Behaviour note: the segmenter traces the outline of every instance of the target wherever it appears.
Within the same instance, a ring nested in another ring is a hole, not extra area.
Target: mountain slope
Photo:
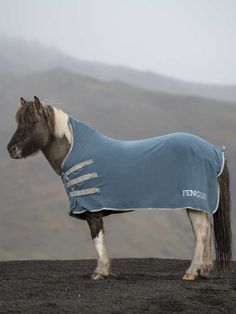
[[[97,62],[82,61],[64,54],[58,50],[52,47],[46,47],[35,41],[30,42],[20,39],[14,38],[0,37],[0,72],[5,73],[6,71],[10,73],[16,73],[19,75],[29,74],[31,72],[43,71],[58,66],[60,66],[70,71],[102,80],[109,81],[120,81],[133,86],[155,91],[161,91],[167,93],[194,96],[198,96],[226,101],[236,102],[236,86],[231,86],[211,85],[187,82],[176,79],[148,71],[140,71],[122,66],[113,66]]]

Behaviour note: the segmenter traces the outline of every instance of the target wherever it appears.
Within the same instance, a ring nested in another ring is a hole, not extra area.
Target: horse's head
[[[43,105],[37,97],[35,96],[33,101],[26,101],[22,98],[20,99],[21,105],[16,115],[16,120],[18,125],[16,131],[12,137],[8,145],[8,151],[11,157],[15,159],[19,159],[24,158],[33,154],[44,148],[50,141],[54,128],[54,112],[52,107],[47,105]]]

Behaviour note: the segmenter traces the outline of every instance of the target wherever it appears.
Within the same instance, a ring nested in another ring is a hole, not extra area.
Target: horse
[[[57,174],[61,177],[70,201],[70,216],[87,221],[97,254],[97,264],[91,278],[97,280],[114,275],[111,270],[111,259],[105,246],[103,217],[111,214],[132,211],[136,208],[177,208],[178,204],[186,211],[192,227],[195,241],[193,257],[190,265],[181,279],[191,281],[200,278],[208,278],[212,270],[223,271],[229,269],[232,256],[231,249],[230,190],[229,174],[227,162],[224,158],[223,148],[218,148],[200,138],[189,134],[181,133],[143,140],[129,141],[114,140],[105,136],[81,123],[77,123],[75,119],[56,107],[40,101],[35,95],[33,101],[27,101],[23,98],[20,99],[21,105],[16,114],[17,128],[7,147],[10,157],[14,159],[22,159],[41,151]],[[178,196],[171,190],[173,185],[177,192],[181,183],[181,176],[185,174],[185,181],[190,182],[189,178],[192,167],[196,169],[193,179],[197,188],[188,187],[180,191]],[[163,165],[173,169],[174,175],[168,174],[168,181],[164,172],[160,177]],[[156,152],[156,145],[162,154],[170,151],[170,157],[159,158]],[[214,229],[215,257],[215,263],[213,260],[212,235]],[[72,147],[77,147],[79,152],[71,153]],[[177,167],[171,165],[176,162],[177,156],[182,156],[178,160]],[[206,191],[201,190],[206,183]],[[149,176],[142,176],[149,171]],[[159,179],[154,176],[157,171]],[[95,186],[88,185],[94,181]],[[210,218],[213,214],[213,224]],[[98,177],[101,169],[102,175]],[[186,168],[189,163],[191,168]],[[84,188],[79,188],[82,183]],[[122,174],[122,182],[119,181]],[[159,163],[161,164],[156,172]]]

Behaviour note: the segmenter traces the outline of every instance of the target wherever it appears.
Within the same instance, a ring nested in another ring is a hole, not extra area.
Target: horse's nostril
[[[22,158],[22,152],[18,145],[14,144],[11,144],[7,146],[8,151],[11,158],[15,159],[19,159]]]
[[[9,152],[12,153],[16,152],[17,150],[17,146],[16,145],[12,145],[9,149]]]

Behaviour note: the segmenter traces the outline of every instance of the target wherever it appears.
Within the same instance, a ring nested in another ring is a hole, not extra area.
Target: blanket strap
[[[80,190],[70,192],[69,195],[72,197],[81,196],[93,194],[98,193],[100,192],[100,188],[98,187],[95,187],[91,188]]]
[[[77,184],[82,182],[93,178],[97,178],[98,176],[96,172],[92,172],[94,173],[90,173],[83,175],[71,180],[68,182],[66,184],[67,187],[70,187]]]
[[[64,173],[63,172],[63,176],[67,177],[68,176],[73,172],[74,172],[83,168],[86,166],[87,166],[93,163],[94,162],[93,159],[88,159],[90,160],[86,160],[78,164],[77,164],[68,170]]]

